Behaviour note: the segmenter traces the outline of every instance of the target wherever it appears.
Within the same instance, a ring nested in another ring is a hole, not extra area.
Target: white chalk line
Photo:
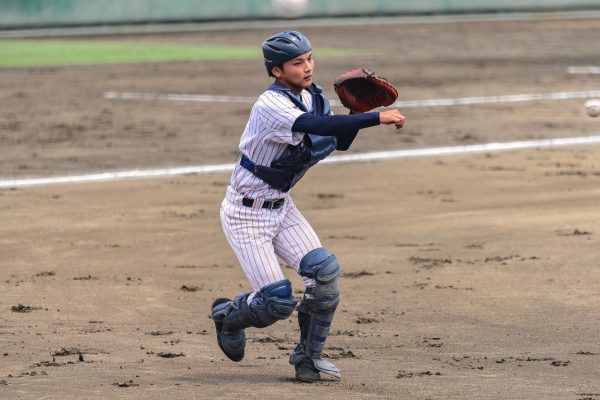
[[[600,90],[589,90],[587,91],[570,91],[547,93],[539,93],[486,96],[455,98],[446,98],[417,100],[397,101],[391,107],[406,108],[410,108],[440,106],[452,106],[519,102],[538,101],[579,99],[595,97],[600,97]],[[214,103],[240,103],[251,104],[256,101],[256,97],[194,94],[167,94],[135,92],[116,92],[111,91],[103,93],[103,97],[107,99],[154,101],[203,102]],[[330,100],[331,106],[341,106],[340,102],[336,100]]]
[[[590,144],[600,144],[600,136],[589,136],[585,137],[578,137],[520,141],[444,147],[387,151],[331,156],[320,163],[331,164],[357,162],[367,162],[390,159],[413,157],[422,157],[484,152],[495,152],[502,151]],[[217,164],[215,165],[206,165],[172,168],[107,172],[86,175],[6,180],[0,180],[0,188],[15,188],[33,186],[59,184],[88,183],[92,182],[115,181],[127,179],[173,176],[191,174],[201,174],[216,173],[232,171],[236,164]]]
[[[598,66],[571,66],[567,68],[568,75],[569,74],[600,74],[600,67]]]

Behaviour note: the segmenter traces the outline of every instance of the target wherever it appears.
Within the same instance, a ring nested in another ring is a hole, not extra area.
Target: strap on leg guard
[[[292,313],[296,305],[296,301],[293,296],[291,282],[286,279],[263,287],[260,291],[256,293],[249,305],[247,301],[249,293],[242,294],[234,299],[231,303],[229,311],[223,320],[224,328],[230,330],[240,330],[249,327],[255,327],[262,328],[289,317]]]
[[[234,361],[239,361],[243,359],[246,339],[244,328],[255,327],[262,328],[272,324],[279,320],[288,318],[292,313],[296,305],[296,301],[292,294],[292,289],[290,281],[286,279],[266,286],[256,293],[249,305],[247,301],[250,293],[241,294],[232,300],[224,299],[218,299],[213,303],[212,316],[216,326],[218,344],[227,357]]]
[[[309,357],[313,362],[316,368],[320,371],[339,378],[339,370],[331,363],[320,358],[323,350],[339,300],[339,283],[340,267],[336,257],[323,248],[318,248],[305,255],[300,264],[300,275],[316,280],[316,286],[306,288],[304,297],[298,307],[298,316],[301,332],[301,341],[290,357],[290,362],[295,365],[305,357]]]

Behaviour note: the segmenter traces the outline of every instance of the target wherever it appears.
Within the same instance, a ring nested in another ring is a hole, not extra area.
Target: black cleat
[[[213,303],[211,308],[212,312],[212,317],[215,324],[217,335],[217,341],[220,348],[229,359],[235,362],[239,362],[244,358],[245,338],[245,333],[243,330],[231,333],[227,332],[224,332],[223,321],[226,315],[227,306],[224,304],[232,301],[226,298],[218,298]]]
[[[306,357],[300,361],[296,364],[295,363],[296,379],[299,381],[312,383],[310,382],[316,382],[321,380],[319,372],[314,366],[313,362],[310,358]]]

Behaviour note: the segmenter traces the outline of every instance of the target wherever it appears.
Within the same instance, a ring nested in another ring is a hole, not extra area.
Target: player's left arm
[[[336,150],[341,151],[345,151],[349,149],[354,140],[358,134],[359,130],[356,130],[356,131],[340,135],[336,135],[337,139],[336,148]]]

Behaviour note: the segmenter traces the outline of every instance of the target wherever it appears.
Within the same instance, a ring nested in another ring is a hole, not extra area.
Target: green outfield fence
[[[0,29],[34,28],[41,27],[99,25],[155,23],[168,22],[193,22],[223,20],[266,19],[282,17],[273,6],[272,0],[0,0]],[[499,12],[508,11],[560,11],[567,10],[600,9],[600,0],[395,0],[364,0],[357,2],[346,0],[308,0],[308,4],[302,16],[309,18],[343,16],[376,16],[422,14]]]

